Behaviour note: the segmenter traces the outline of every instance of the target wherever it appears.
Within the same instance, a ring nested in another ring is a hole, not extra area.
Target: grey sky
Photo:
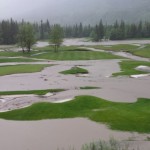
[[[39,9],[39,8],[43,6],[43,3],[44,5],[46,1],[49,1],[47,0],[0,0],[0,17],[2,18],[6,18],[15,17],[28,14],[31,13],[35,13],[33,12]]]
[[[10,18],[12,18],[10,17],[21,20],[22,18],[31,20],[30,19],[34,20],[45,18],[43,19],[48,18],[48,19],[53,18],[59,18],[57,17],[68,15],[68,17],[73,17],[73,14],[79,14],[90,13],[94,10],[98,9],[99,7],[97,4],[97,3],[102,4],[104,5],[105,1],[103,0],[60,0],[0,0],[0,19]]]
[[[131,13],[134,15],[139,12],[137,8],[143,6],[143,8],[147,7],[150,3],[150,0],[0,0],[0,19],[10,19],[11,17],[18,20],[22,20],[23,19],[31,21],[36,21],[48,19],[52,22],[59,23],[73,23],[77,22],[90,23],[95,23],[96,20],[103,19],[113,20],[118,18],[123,19],[128,19],[129,18]],[[131,17],[131,22],[133,18],[134,17]],[[141,14],[138,14],[138,18],[139,16]],[[142,14],[145,15],[145,12]],[[134,14],[134,10],[136,11]]]

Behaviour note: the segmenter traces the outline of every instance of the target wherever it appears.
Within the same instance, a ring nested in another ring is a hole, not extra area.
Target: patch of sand
[[[148,66],[141,66],[143,65],[136,67],[135,69],[140,71],[149,72],[150,72],[150,67]]]
[[[129,77],[134,78],[138,78],[150,76],[150,74],[140,74],[138,75],[132,75]]]

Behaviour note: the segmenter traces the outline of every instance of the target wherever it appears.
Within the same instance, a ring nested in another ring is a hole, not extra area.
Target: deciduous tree
[[[26,25],[26,23],[22,25],[21,25],[19,30],[18,41],[19,46],[21,46],[24,53],[25,48],[28,52],[30,52],[32,45],[35,44],[35,40],[34,31],[32,25],[28,23]]]
[[[56,52],[58,52],[58,48],[59,48],[63,41],[63,30],[61,26],[57,24],[55,25],[54,25],[51,31],[50,36],[50,43],[54,44],[55,53]]]

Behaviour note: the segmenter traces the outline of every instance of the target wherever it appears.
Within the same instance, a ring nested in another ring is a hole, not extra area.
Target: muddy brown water
[[[126,77],[122,77],[114,78],[110,77],[112,73],[120,71],[118,63],[121,60],[101,60],[97,61],[55,61],[47,64],[58,64],[56,65],[45,69],[41,72],[37,73],[18,74],[5,76],[0,77],[0,91],[23,90],[62,88],[68,89],[67,91],[58,93],[55,95],[45,98],[44,101],[55,101],[59,100],[72,98],[79,95],[91,95],[99,97],[113,101],[126,102],[134,102],[140,97],[150,98],[150,77],[144,77],[136,79]],[[70,148],[74,147],[79,150],[83,144],[99,140],[99,139],[106,140],[113,136],[115,138],[119,140],[136,140],[128,142],[135,148],[140,147],[140,150],[150,150],[150,141],[145,141],[150,135],[148,134],[141,134],[117,131],[113,131],[107,128],[107,126],[90,121],[86,119],[80,118],[74,119],[66,119],[34,121],[14,121],[0,120],[0,150],[57,150],[57,148],[67,150]],[[25,106],[39,101],[43,101],[43,98],[33,97],[23,97],[21,98],[17,98],[4,101],[4,98],[0,102],[0,106],[1,110],[11,108],[17,108],[13,106],[20,104],[21,106]],[[77,77],[73,75],[63,75],[58,73],[68,69],[76,65],[82,65],[82,67],[89,70],[89,77]],[[72,40],[64,41],[69,45],[82,45],[86,42],[88,46],[88,42],[76,40],[70,39]],[[93,90],[80,90],[79,88],[86,86],[92,86],[101,87],[101,89]],[[122,44],[126,43],[127,44],[139,43],[139,41],[123,41]],[[40,43],[39,47],[46,46],[48,43]],[[107,45],[118,44],[122,43],[110,42]],[[140,44],[147,43],[150,41],[141,41]],[[3,65],[8,65],[6,64],[0,64]]]
[[[103,140],[109,140],[110,137],[113,137],[119,140],[127,140],[132,138],[133,139],[138,140],[135,142],[131,144],[135,146],[141,146],[143,149],[141,150],[148,150],[146,146],[145,147],[140,143],[140,145],[137,143],[145,139],[147,135],[140,135],[136,133],[122,132],[116,131],[112,131],[105,126],[82,118],[77,118],[75,119],[64,119],[52,120],[34,121],[28,122],[30,121],[22,121],[24,122],[16,121],[10,121],[0,120],[0,131],[1,135],[0,140],[0,149],[3,150],[11,150],[9,149],[16,150],[57,150],[57,148],[61,149],[68,150],[73,147],[77,149],[75,150],[80,150],[83,144],[92,142],[97,141],[100,139]],[[147,144],[147,142],[144,142],[145,144],[144,145],[148,145]]]
[[[63,45],[70,46],[72,45],[77,46],[81,46],[96,45],[109,45],[107,46],[111,45],[124,44],[132,44],[140,46],[141,45],[145,44],[149,44],[150,42],[150,40],[130,40],[114,41],[106,41],[96,42],[88,41],[84,38],[75,38],[73,39],[64,39]],[[42,41],[38,41],[35,46],[40,47],[44,47],[49,45],[49,43],[47,42]]]

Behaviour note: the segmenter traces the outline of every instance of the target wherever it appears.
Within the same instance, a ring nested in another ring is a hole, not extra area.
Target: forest
[[[71,25],[67,25],[63,26],[62,25],[64,38],[78,38],[87,37],[91,38],[92,41],[111,40],[118,40],[133,39],[150,38],[150,22],[146,21],[146,22],[141,21],[137,23],[135,23],[129,24],[122,20],[123,21],[118,21],[116,20],[113,25],[105,24],[104,25],[103,20],[101,20],[95,25],[83,25],[82,23]],[[16,44],[18,40],[18,36],[20,27],[24,24],[28,23],[23,20],[20,22],[18,22],[12,19],[8,20],[4,20],[0,21],[0,44]],[[50,24],[49,20],[39,22],[30,23],[32,26],[34,31],[35,39],[38,40],[44,40],[49,39],[51,33],[52,27],[53,29],[54,24]]]

